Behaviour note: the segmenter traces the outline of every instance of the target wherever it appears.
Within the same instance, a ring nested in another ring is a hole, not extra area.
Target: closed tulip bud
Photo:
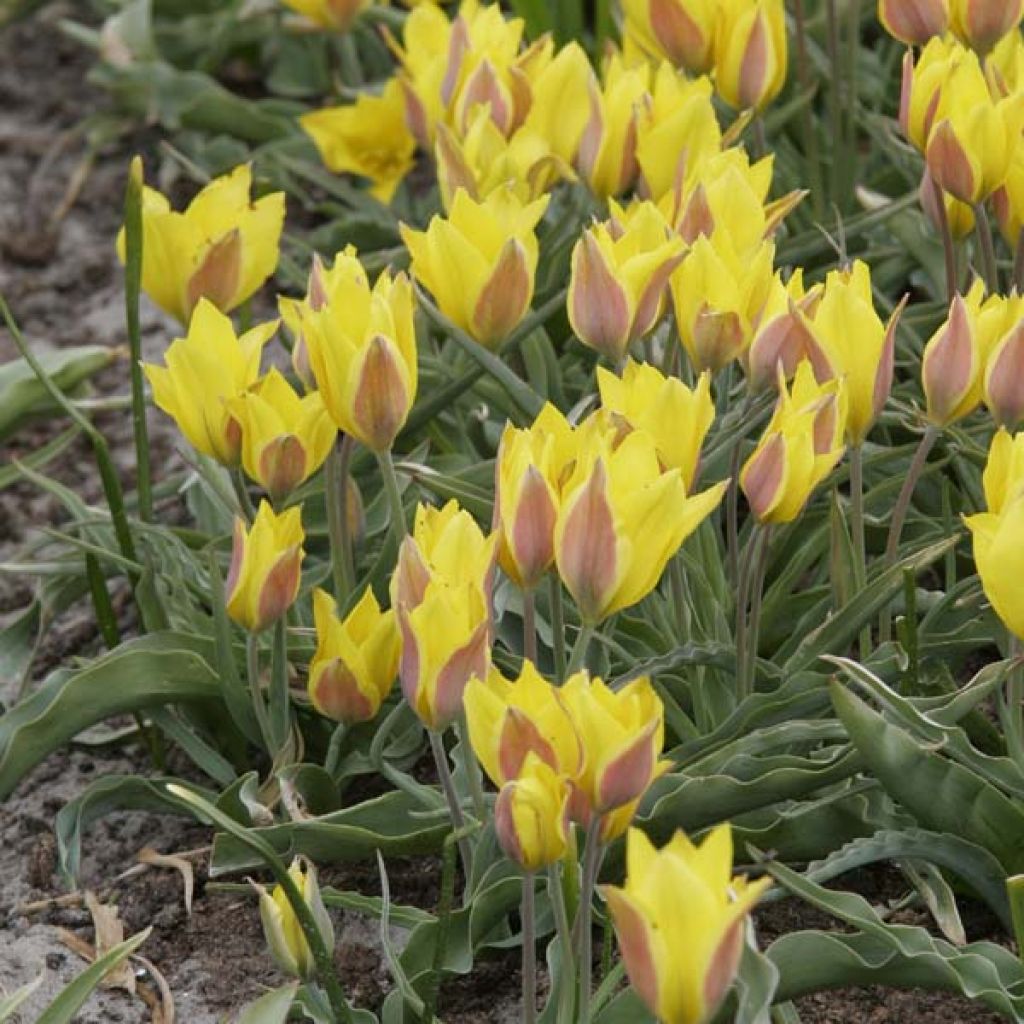
[[[1021,589],[1020,581],[1024,572],[1024,546],[1019,542],[1024,533],[1024,498],[1019,491],[1005,503],[999,512],[987,512],[966,517],[965,522],[972,534],[974,559],[984,592],[1002,623],[1018,638],[1024,638],[1024,593]]]
[[[596,625],[615,612],[636,604],[655,587],[668,561],[685,540],[718,505],[725,491],[725,482],[688,497],[682,474],[678,469],[663,470],[655,443],[645,432],[633,431],[616,445],[617,438],[593,428],[590,439],[583,442],[572,474],[565,485],[555,535],[556,565],[585,622]]]
[[[779,384],[779,400],[774,414],[756,448],[741,470],[740,483],[754,516],[762,523],[784,523],[793,521],[801,512],[815,489],[829,474],[842,457],[847,409],[845,381],[840,378],[821,384],[817,383],[811,363],[805,360],[798,367],[790,390],[782,378]]]
[[[732,107],[739,110],[763,110],[778,94],[785,83],[787,68],[787,46],[783,0],[722,0],[719,5],[720,18],[715,37],[715,86],[721,97]]]
[[[547,196],[525,205],[517,198],[512,186],[496,190],[477,203],[463,190],[457,190],[448,218],[433,217],[425,233],[401,225],[401,235],[411,255],[413,276],[432,293],[439,307],[448,318],[487,348],[497,349],[528,311],[532,300],[538,252],[534,230],[547,205]]]
[[[601,367],[597,368],[598,386],[603,408],[625,421],[629,428],[646,433],[654,442],[661,465],[666,469],[679,469],[687,493],[691,492],[697,476],[702,444],[714,419],[714,406],[710,393],[710,374],[701,374],[692,390],[676,377],[665,377],[654,365],[630,360],[625,365],[621,378]]]
[[[583,753],[578,735],[561,696],[561,689],[546,681],[530,661],[524,660],[519,677],[511,682],[493,667],[486,676],[472,679],[465,690],[464,703],[472,747],[486,774],[498,788],[520,775],[528,757],[534,756],[561,775],[576,775],[581,768]]]
[[[560,695],[581,744],[583,757],[580,769],[571,778],[570,816],[587,828],[596,816],[602,819],[601,839],[608,842],[622,833],[632,818],[639,801],[653,781],[671,767],[671,762],[659,760],[664,740],[664,714],[662,702],[647,677],[639,677],[614,692],[598,678],[592,678],[584,671],[571,676],[560,690]]]
[[[894,366],[895,332],[906,298],[901,302],[885,324],[874,310],[870,270],[863,261],[855,261],[850,269],[830,272],[827,277],[822,298],[809,323],[823,360],[817,356],[812,359],[818,377],[844,377],[849,403],[849,411],[846,424],[849,441],[854,446],[862,443],[888,399],[891,390]]]
[[[924,45],[933,37],[940,36],[946,31],[950,20],[949,0],[878,0],[878,17],[888,33],[898,40],[909,45]]]
[[[576,160],[577,170],[595,195],[603,199],[623,193],[630,188],[636,178],[638,167],[636,157],[638,125],[647,95],[649,73],[644,66],[627,67],[620,54],[614,52],[606,62],[602,84],[591,78],[590,87],[590,112],[581,138]]]
[[[242,428],[242,465],[249,477],[261,485],[275,502],[281,500],[322,466],[336,438],[337,429],[324,407],[320,394],[313,392],[300,398],[277,369],[272,369],[245,394],[227,401],[228,410]]]
[[[963,241],[975,228],[976,220],[973,208],[969,205],[939,189],[945,211],[945,223],[955,241]],[[925,213],[937,231],[943,231],[943,215],[940,209],[935,184],[926,166],[919,191],[919,200]],[[993,205],[997,207],[1000,188],[993,196]]]
[[[417,357],[412,290],[408,278],[401,273],[394,277],[385,269],[370,290],[365,278],[353,269],[336,273],[326,301],[317,310],[301,309],[301,322],[311,370],[326,407],[337,426],[376,452],[387,450],[403,426],[415,397],[417,385]],[[334,265],[359,263],[353,252],[347,251],[337,255]]]
[[[737,253],[726,236],[712,241],[702,234],[695,242],[680,266],[671,276],[670,285],[677,324],[683,344],[694,368],[699,372],[706,370],[716,373],[742,354],[752,340],[754,323],[764,306],[772,287],[774,248],[770,242],[763,243],[752,257]]]
[[[966,57],[966,50],[950,36],[933,38],[925,47],[915,62],[913,54],[909,51],[904,55],[899,115],[901,128],[908,139],[920,152],[924,153],[944,95],[960,62]]]
[[[987,55],[1001,39],[1013,31],[1024,16],[1024,0],[952,0],[952,27],[957,36],[981,56]]]
[[[183,434],[196,450],[228,466],[237,466],[242,453],[242,432],[240,424],[229,405],[229,401],[242,394],[258,380],[262,348],[277,330],[278,321],[261,324],[236,337],[231,321],[207,300],[201,300],[192,316],[187,336],[173,341],[164,355],[165,367],[147,363],[143,367],[151,387],[155,405],[174,419]]]
[[[148,186],[143,189],[143,247],[142,288],[156,305],[186,325],[200,300],[206,298],[222,312],[230,312],[255,293],[276,269],[285,210],[284,193],[279,192],[251,201],[251,165],[245,164],[206,185],[183,212],[173,211],[165,196]],[[117,238],[117,250],[123,263],[125,256],[125,236],[123,228]]]
[[[529,429],[520,429],[507,424],[502,435],[496,462],[495,503],[495,524],[499,533],[498,558],[503,570],[522,589],[531,589],[536,586],[552,564],[554,557],[554,532],[560,499],[562,479],[574,456],[572,444],[573,430],[562,414],[547,403]]]
[[[630,345],[653,328],[662,312],[664,292],[670,275],[684,257],[684,242],[674,235],[655,205],[647,202],[639,205],[630,217],[597,224],[585,231],[573,249],[571,274],[567,302],[569,320],[574,332],[581,341],[616,364],[623,359]]]
[[[286,6],[304,16],[320,28],[344,32],[349,31],[357,17],[373,0],[282,0]]]
[[[260,913],[265,938],[275,962],[284,973],[304,981],[311,981],[316,976],[316,964],[312,951],[296,914],[282,887],[278,884],[269,892],[262,886],[253,883],[258,892]],[[315,866],[304,857],[295,857],[287,872],[309,908],[328,953],[333,953],[335,939],[333,926],[320,893]]]
[[[730,827],[726,824],[714,829],[697,848],[681,830],[659,851],[640,829],[630,829],[626,845],[626,877],[624,887],[602,886],[630,983],[649,1012],[665,1024],[705,1024],[714,1016],[736,977],[744,944],[745,919],[771,880],[766,877],[749,885],[743,876],[732,877],[733,852]]]
[[[1020,319],[999,340],[992,351],[987,364],[984,377],[984,401],[996,424],[1003,427],[1014,428],[1024,419],[1024,319]]]
[[[529,754],[520,775],[502,785],[495,802],[494,811],[495,832],[502,851],[528,873],[561,861],[568,848],[568,815],[569,783],[536,755]]]
[[[337,617],[334,599],[325,591],[317,589],[312,596],[318,647],[309,665],[309,696],[316,710],[334,721],[351,724],[368,721],[375,717],[397,677],[400,641],[394,612],[381,610],[370,587],[344,620]]]
[[[718,5],[712,0],[625,0],[623,7],[625,18],[625,34],[634,38],[644,52],[653,57],[666,60],[675,67],[696,75],[705,75],[713,66],[713,47]]]
[[[350,173],[368,179],[370,194],[385,204],[390,202],[399,185],[413,166],[416,141],[406,125],[404,93],[398,81],[391,78],[380,95],[361,92],[354,104],[325,108],[302,115],[299,119],[300,125],[313,141],[326,167],[335,174]]]
[[[1024,220],[1024,146],[1018,146],[1009,167],[1006,180],[992,195],[992,204],[1001,233],[1009,246],[1014,249],[1018,245]]]
[[[304,535],[300,507],[292,507],[279,515],[275,514],[269,503],[262,501],[252,526],[248,529],[240,518],[235,520],[232,556],[226,586],[226,606],[229,617],[250,632],[257,633],[272,625],[285,614],[297,596],[300,582]]]

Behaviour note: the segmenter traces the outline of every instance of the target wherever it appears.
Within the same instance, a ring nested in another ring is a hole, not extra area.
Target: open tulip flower
[[[162,309],[186,325],[200,300],[205,298],[224,313],[232,311],[253,295],[276,270],[285,211],[284,192],[271,193],[253,202],[250,195],[252,180],[250,165],[244,164],[207,184],[181,213],[173,210],[165,196],[148,186],[144,187],[142,216],[143,230],[142,289]],[[124,229],[118,236],[118,252],[123,262],[125,253]]]
[[[707,1024],[724,999],[736,975],[744,944],[745,918],[771,881],[767,877],[750,884],[743,876],[732,877],[733,850],[729,825],[718,826],[696,847],[681,830],[659,851],[639,828],[630,829],[627,839],[625,884],[621,887],[603,886],[602,893],[608,905],[626,970],[633,988],[649,1011],[663,1024]]]

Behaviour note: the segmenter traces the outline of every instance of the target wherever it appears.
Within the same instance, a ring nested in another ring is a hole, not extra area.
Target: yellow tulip
[[[924,48],[916,61],[909,50],[904,57],[899,118],[902,129],[910,142],[923,154],[925,150],[945,93],[955,70],[968,53],[951,36],[933,38]]]
[[[1001,428],[993,435],[983,475],[983,485],[987,512],[999,515],[1005,507],[1024,493],[1024,432],[1012,436],[1005,428]]]
[[[842,457],[844,451],[843,438],[846,431],[847,403],[845,382],[841,377],[819,385],[810,362],[805,360],[798,365],[790,390],[780,374],[778,405],[757,446],[741,471],[740,482],[753,514],[761,523],[784,523],[793,521],[801,512],[816,487],[825,479]]]
[[[319,588],[313,594],[314,619],[317,633],[317,648],[309,666],[308,690],[311,701],[318,712],[336,721],[349,724],[368,721],[374,718],[397,677],[400,641],[394,612],[381,610],[371,588],[367,587],[362,597],[344,619],[338,618],[334,598]]]
[[[546,404],[530,428],[520,429],[507,422],[502,435],[496,460],[495,501],[495,524],[499,533],[498,556],[502,569],[520,588],[528,590],[536,586],[552,564],[554,557],[554,532],[560,501],[562,478],[575,456],[572,426],[554,406]]]
[[[972,534],[974,559],[984,592],[1001,621],[1017,638],[1024,638],[1024,605],[1020,584],[1024,567],[1024,547],[1020,542],[1024,525],[1024,499],[1018,482],[1009,494],[1002,495],[1004,501],[998,512],[990,511],[966,517],[965,522]]]
[[[573,161],[589,116],[590,102],[590,87],[593,75],[589,59],[577,41],[571,41],[560,49],[544,67],[528,71],[532,100],[530,108],[523,125],[523,131],[540,136],[560,160],[568,164]]]
[[[958,37],[980,55],[985,56],[1002,39],[1013,31],[1020,23],[1024,14],[1024,0],[951,0],[952,28]]]
[[[558,571],[586,623],[597,624],[615,612],[636,604],[655,587],[668,561],[685,540],[718,505],[726,487],[724,482],[689,497],[680,469],[663,470],[654,441],[644,432],[634,431],[616,444],[615,432],[593,428],[582,442],[573,471],[565,484],[555,532],[555,554]]]
[[[270,893],[263,886],[253,883],[259,895],[259,909],[265,937],[271,953],[278,967],[286,974],[308,982],[316,976],[316,963],[298,918],[282,887],[277,884]],[[335,939],[333,926],[321,896],[315,866],[304,857],[296,857],[287,871],[311,912],[328,952],[333,953]]]
[[[706,1024],[721,1005],[737,973],[744,944],[745,919],[771,880],[765,877],[749,884],[744,876],[732,877],[733,852],[730,827],[724,824],[711,832],[698,847],[693,845],[681,830],[659,851],[640,829],[631,829],[627,837],[625,886],[602,886],[631,985],[649,1011],[664,1024]]]
[[[548,204],[546,196],[525,205],[518,200],[513,188],[507,186],[493,192],[480,202],[474,201],[463,189],[456,192],[448,218],[433,217],[426,231],[416,231],[403,224],[400,231],[411,256],[412,275],[432,293],[442,313],[487,348],[497,348],[524,316],[532,301],[539,246],[534,231]]]
[[[285,210],[284,192],[271,193],[253,202],[251,198],[251,165],[244,164],[205,185],[183,212],[172,211],[168,199],[153,188],[143,187],[143,249],[142,288],[157,306],[187,325],[200,299],[206,298],[223,312],[230,312],[252,296],[275,271]],[[123,228],[117,238],[118,253],[123,263],[125,256],[125,237]]]
[[[993,194],[992,203],[1000,230],[1008,245],[1014,250],[1018,244],[1024,224],[1024,146],[1018,146],[1010,163],[1005,181]]]
[[[145,364],[144,370],[151,387],[155,404],[173,418],[186,438],[196,450],[229,466],[236,466],[241,456],[242,436],[241,426],[229,407],[229,400],[243,393],[258,380],[262,348],[278,328],[277,320],[259,325],[237,337],[229,319],[207,300],[202,299],[192,316],[186,337],[175,339],[164,354],[165,366]]]
[[[949,0],[878,0],[877,12],[879,20],[889,34],[898,40],[909,45],[925,45],[931,38],[943,35],[949,24],[950,15]]]
[[[668,61],[672,65],[695,75],[704,75],[713,67],[713,45],[718,6],[713,0],[624,0],[625,34],[633,38],[641,49],[650,56]]]
[[[569,783],[548,765],[533,754],[529,754],[520,775],[503,785],[496,799],[494,809],[495,832],[500,846],[507,856],[529,873],[560,861],[566,854],[568,847],[568,824],[567,807],[569,796]]]
[[[295,306],[308,354],[311,371],[329,414],[339,428],[377,453],[390,448],[405,422],[417,391],[417,358],[412,287],[404,272],[392,277],[390,270],[383,271],[370,289],[353,250],[337,254],[329,286],[318,308]]]
[[[274,368],[242,396],[227,400],[228,410],[240,426],[242,434],[241,456],[243,468],[250,478],[259,483],[275,502],[285,497],[323,465],[336,439],[337,428],[326,411],[319,393],[315,392],[299,397],[278,370]]]
[[[718,236],[713,243],[705,234],[697,238],[686,257],[669,281],[680,337],[694,367],[699,372],[706,370],[716,373],[742,354],[751,341],[756,320],[767,300],[773,284],[774,245],[770,242],[763,242],[751,257],[739,254],[725,235]]]
[[[687,494],[692,490],[697,475],[702,445],[716,414],[710,392],[710,374],[701,374],[692,390],[676,377],[665,377],[654,365],[628,360],[620,377],[600,367],[596,370],[602,407],[617,419],[621,418],[630,428],[647,434],[654,442],[661,465],[666,469],[679,469]]]
[[[821,300],[808,323],[824,361],[814,356],[815,372],[822,377],[844,377],[849,405],[847,432],[850,444],[857,446],[863,442],[888,399],[892,385],[896,328],[905,300],[899,304],[887,323],[883,323],[874,309],[870,271],[866,264],[858,260],[849,269],[833,271],[828,274]]]
[[[226,587],[226,607],[228,615],[236,622],[252,633],[263,631],[282,617],[295,600],[300,584],[304,534],[301,519],[301,508],[296,506],[276,515],[268,502],[262,501],[252,525],[248,530],[242,518],[235,519],[232,554]]]
[[[715,35],[715,85],[719,94],[731,107],[741,110],[763,110],[778,94],[785,83],[787,68],[787,43],[783,0],[719,0],[719,20]]]
[[[495,667],[485,676],[472,679],[465,690],[464,702],[470,739],[475,754],[490,780],[499,788],[520,775],[527,759],[533,755],[562,776],[576,776],[581,769],[583,755],[578,734],[561,695],[563,690],[546,681],[529,660],[524,660],[519,677],[514,681],[507,680]]]
[[[286,6],[304,16],[319,27],[344,32],[350,29],[358,15],[371,4],[373,0],[281,0]]]
[[[641,798],[653,781],[671,767],[671,762],[659,760],[664,740],[664,714],[662,702],[647,677],[637,678],[614,692],[600,678],[592,678],[584,671],[572,675],[558,692],[579,739],[583,755],[581,766],[571,778],[570,815],[584,827],[589,827],[597,817],[601,820],[600,839],[606,843],[624,832]]]
[[[662,312],[663,297],[669,277],[683,258],[685,246],[652,202],[639,203],[628,215],[613,206],[611,220],[597,223],[585,231],[573,249],[567,304],[569,320],[576,337],[617,365],[624,358],[630,345],[654,328]]]
[[[1014,428],[1024,419],[1024,311],[1024,300],[1014,295],[1006,301],[1004,316],[1012,326],[1001,335],[989,354],[984,375],[984,398],[985,404],[997,425]]]
[[[986,58],[986,69],[989,73],[994,88],[998,93],[1006,94],[1019,91],[1024,85],[1024,36],[1018,31],[1011,31],[996,45]]]
[[[352,173],[370,180],[369,192],[383,203],[389,203],[400,183],[413,166],[416,141],[406,125],[404,94],[398,80],[390,79],[379,96],[362,91],[354,104],[327,108],[302,115],[299,120],[304,131],[312,138],[326,167],[334,173]]]

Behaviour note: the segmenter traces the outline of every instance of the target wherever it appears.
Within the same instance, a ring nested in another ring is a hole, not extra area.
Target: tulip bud
[[[985,403],[997,425],[1013,429],[1024,419],[1024,320],[1020,320],[1000,340],[989,357],[984,378],[984,393]]]
[[[382,612],[370,587],[344,620],[338,619],[333,597],[318,588],[313,595],[314,616],[317,634],[317,649],[310,663],[308,687],[310,698],[316,710],[330,719],[348,724],[372,720],[388,694],[397,675],[400,642],[394,611]]]
[[[235,520],[233,549],[226,587],[226,605],[228,616],[253,634],[264,630],[284,615],[297,596],[300,582],[304,535],[300,507],[293,507],[277,516],[268,502],[262,501],[251,528],[247,529],[241,518]]]
[[[785,82],[787,67],[787,46],[783,0],[726,0],[720,6],[721,14],[715,37],[715,86],[725,102],[739,110],[762,110],[777,96]]]
[[[948,27],[950,15],[949,8],[949,0],[878,0],[878,17],[885,28],[894,38],[909,45],[924,45],[933,37],[942,35]]]
[[[953,30],[962,41],[982,56],[987,55],[1000,40],[1011,32],[1020,22],[1024,13],[1024,0],[952,0]]]
[[[568,847],[568,782],[534,754],[529,754],[518,777],[505,783],[499,792],[494,807],[495,830],[499,844],[505,854],[527,872],[532,872],[562,860]]]
[[[786,380],[791,379],[801,361],[807,359],[824,369],[828,365],[809,323],[813,318],[822,294],[821,286],[815,286],[809,291],[804,290],[802,270],[798,268],[785,286],[776,276],[769,299],[759,319],[753,338],[744,358],[750,390],[756,392],[778,384],[780,365],[782,369],[781,377]]]
[[[710,71],[713,64],[713,44],[716,15],[716,5],[710,0],[625,0],[623,7],[625,18],[625,35],[635,37],[643,50],[652,56],[663,58],[676,67],[697,76],[703,75]]]
[[[277,965],[284,973],[304,981],[311,981],[317,972],[313,954],[298,918],[282,887],[277,884],[270,893],[262,886],[252,883],[258,892],[260,913],[265,937],[270,951]],[[325,907],[318,884],[315,865],[304,857],[295,857],[287,872],[310,910],[328,953],[333,953],[335,939],[333,925]]]
[[[974,288],[970,300],[965,300],[960,294],[954,297],[947,320],[926,344],[922,359],[922,383],[927,402],[928,418],[935,426],[944,427],[972,412],[981,401],[980,386],[983,361],[976,322],[981,288]]]

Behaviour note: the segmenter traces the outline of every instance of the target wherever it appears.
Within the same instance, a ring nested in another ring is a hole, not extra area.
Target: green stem
[[[987,291],[991,295],[998,293],[999,289],[999,276],[992,231],[985,205],[981,202],[974,205],[976,228],[982,259],[983,268]]]
[[[325,468],[325,483],[327,516],[335,599],[340,608],[352,595],[355,584],[351,535],[348,511],[349,481],[349,472],[354,443],[350,435],[345,435],[333,447],[328,456]]]
[[[469,736],[469,731],[465,711],[462,711],[455,723],[455,728],[465,759],[465,768],[469,784],[470,795],[476,817],[483,824],[487,819],[487,807],[482,786],[481,772],[473,751]]]
[[[251,524],[255,517],[255,509],[249,495],[243,471],[239,468],[229,471],[229,474],[236,499],[239,512],[247,523]]]
[[[839,25],[837,0],[826,0],[827,24],[827,49],[831,74],[829,101],[832,141],[831,182],[832,202],[838,206],[840,202],[843,125],[842,110]]]
[[[441,787],[447,802],[454,832],[463,833],[465,822],[449,767],[446,753],[440,734],[428,728],[427,732]],[[468,838],[463,834],[458,841],[460,856],[462,861],[465,883],[467,891],[471,880],[472,859]]]
[[[536,665],[537,661],[536,605],[534,591],[532,587],[524,590],[522,595],[523,607],[523,649],[525,659]]]
[[[549,584],[552,642],[555,676],[561,682],[565,681],[567,664],[566,658],[564,612],[561,581],[557,573],[552,573]]]
[[[749,578],[750,611],[746,635],[747,649],[746,663],[743,668],[742,696],[748,696],[754,692],[756,679],[756,667],[762,603],[771,527],[759,524],[752,535],[750,542],[752,550],[748,553],[752,563]]]
[[[1018,958],[1024,960],[1024,875],[1017,875],[1007,878],[1006,883],[1014,935]]]
[[[395,468],[390,449],[378,454],[378,462],[391,514],[392,521],[391,525],[398,547],[408,534],[408,530]]]
[[[566,673],[570,676],[585,666],[586,653],[595,630],[593,625],[584,623],[581,627],[571,653]]]
[[[1007,744],[1019,767],[1024,763],[1024,666],[1015,663],[1010,671],[1006,686],[1006,696],[1008,719]],[[1015,662],[1019,661],[1022,651],[1021,644],[1017,637],[1011,632],[1009,642],[1009,656]]]
[[[597,867],[600,850],[600,837],[601,817],[595,815],[588,829],[584,848],[582,888],[578,913],[578,931],[577,936],[580,952],[578,1024],[590,1024],[590,1005],[592,981],[592,914],[593,892],[596,881]]]
[[[536,1020],[536,938],[534,876],[533,872],[525,872],[522,879],[521,917],[522,935],[522,1024],[533,1024]]]
[[[934,201],[940,234],[943,246],[946,286],[946,297],[947,305],[951,304],[958,290],[958,277],[955,248],[948,216],[943,188],[929,175],[934,197]]]
[[[283,751],[287,743],[291,729],[288,684],[287,629],[285,616],[281,616],[273,626],[270,696],[269,703],[271,731],[274,742],[274,747],[271,754],[274,759]]]
[[[848,85],[844,105],[846,120],[843,157],[844,165],[844,181],[849,183],[849,191],[851,195],[856,184],[858,159],[857,140],[858,70],[857,62],[860,51],[860,0],[847,0],[847,38],[845,42],[845,49],[847,60],[847,75]]]
[[[551,864],[548,869],[548,894],[554,917],[556,934],[561,945],[563,966],[557,1005],[558,1009],[557,1024],[571,1024],[574,996],[576,986],[572,938],[568,918],[562,881],[558,875],[558,864]]]
[[[246,639],[246,657],[247,673],[250,695],[254,713],[267,751],[272,757],[274,750],[273,734],[271,730],[266,703],[263,696],[260,677],[259,636],[254,633],[248,633]]]
[[[332,734],[324,764],[325,771],[333,778],[337,770],[345,737],[348,727],[346,723],[342,722],[337,724]]]
[[[818,139],[809,101],[801,107],[801,129],[805,162],[805,174],[810,190],[815,220],[821,221],[825,212]],[[807,45],[806,17],[804,7],[804,0],[793,0],[796,35],[796,56],[797,74],[801,93],[807,97],[815,87],[810,68]]]
[[[850,451],[850,489],[851,525],[854,549],[854,569],[856,590],[859,594],[865,589],[867,581],[867,562],[865,532],[863,465],[863,448],[859,444],[852,447]],[[862,662],[870,655],[872,639],[870,625],[865,625],[861,631],[859,639],[859,653]]]
[[[1018,294],[1024,294],[1024,228],[1018,234],[1017,242],[1015,247],[1013,271],[1013,281]]]

